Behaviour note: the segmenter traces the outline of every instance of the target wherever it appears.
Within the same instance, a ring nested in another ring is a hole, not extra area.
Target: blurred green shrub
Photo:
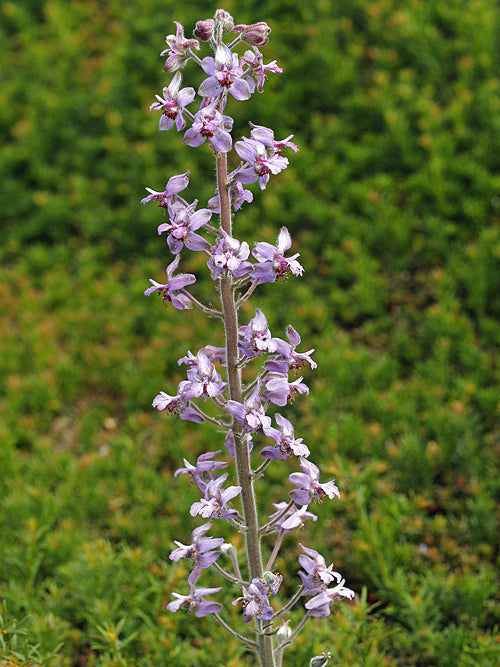
[[[247,120],[272,126],[280,138],[293,132],[300,149],[289,169],[236,218],[242,236],[273,241],[280,226],[288,226],[307,272],[304,280],[289,282],[285,300],[279,284],[257,295],[276,336],[292,322],[320,364],[317,372],[304,378],[311,386],[310,400],[296,403],[297,428],[324,471],[340,483],[342,503],[317,506],[318,522],[308,530],[361,595],[297,642],[290,659],[302,664],[328,646],[338,663],[356,666],[497,666],[500,607],[495,581],[499,541],[498,518],[500,219],[499,8],[488,0],[428,2],[421,0],[264,0],[226,7],[242,23],[266,19],[274,30],[265,58],[278,60],[285,72],[268,80],[269,93],[244,105],[236,134],[248,133]],[[221,344],[221,333],[196,312],[187,320],[142,296],[148,277],[159,279],[166,267],[165,245],[157,236],[158,210],[139,205],[146,186],[160,188],[172,174],[191,169],[191,191],[201,200],[213,195],[212,166],[207,152],[186,150],[179,135],[159,133],[148,106],[167,81],[159,54],[177,19],[189,30],[196,19],[214,13],[201,3],[26,0],[0,6],[0,143],[0,468],[0,596],[8,602],[0,635],[0,662],[58,667],[136,665],[212,666],[215,647],[222,647],[220,661],[228,667],[252,662],[213,626],[165,614],[163,604],[183,584],[185,571],[165,564],[174,539],[186,539],[192,527],[182,526],[178,508],[194,501],[194,491],[171,478],[181,459],[218,447],[215,433],[151,413],[151,397],[182,379],[175,360],[204,341]],[[286,475],[278,470],[262,497],[262,504],[281,499]],[[284,572],[297,569],[295,549],[286,540],[278,564]],[[202,299],[211,286],[201,280],[197,286]],[[188,268],[198,274],[197,259]]]

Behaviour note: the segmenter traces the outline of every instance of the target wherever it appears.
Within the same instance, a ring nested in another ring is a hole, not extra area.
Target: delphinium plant
[[[273,418],[266,413],[273,405],[282,408],[310,392],[297,371],[305,366],[316,369],[311,350],[300,353],[301,337],[291,324],[286,328],[286,339],[272,337],[265,314],[259,308],[245,325],[238,322],[238,311],[260,285],[304,274],[297,253],[287,256],[292,244],[288,230],[282,226],[275,245],[258,240],[251,251],[248,242],[235,237],[232,214],[253,201],[253,193],[244,187],[257,182],[261,190],[288,165],[287,151],[298,152],[291,136],[277,141],[272,129],[250,123],[250,136],[232,143],[233,120],[225,108],[263,92],[268,73],[282,73],[276,61],[265,64],[259,48],[267,45],[270,29],[265,22],[237,26],[227,12],[219,8],[212,19],[198,21],[192,38],[186,38],[182,24],[176,22],[176,34],[167,36],[165,71],[174,75],[149,109],[160,114],[159,127],[161,131],[176,127],[187,146],[208,148],[214,155],[217,180],[214,195],[204,208],[184,196],[189,183],[189,172],[170,177],[163,192],[149,189],[143,203],[155,202],[167,215],[158,228],[174,258],[166,270],[167,278],[163,284],[153,280],[145,295],[158,293],[164,303],[182,311],[197,307],[224,327],[225,347],[204,344],[194,355],[190,350],[178,363],[186,367],[186,379],[179,383],[175,396],[162,391],[153,400],[154,408],[200,424],[215,424],[225,447],[200,455],[194,464],[186,460],[174,475],[185,475],[197,484],[201,498],[190,506],[190,515],[206,521],[194,529],[188,544],[179,543],[169,556],[174,562],[185,558],[193,565],[185,593],[174,593],[167,607],[171,612],[188,611],[198,617],[211,616],[246,649],[256,653],[262,667],[282,666],[283,652],[312,617],[328,616],[339,599],[355,595],[338,572],[314,549],[300,544],[297,590],[290,599],[277,603],[283,575],[273,569],[284,535],[317,518],[309,509],[311,503],[341,497],[334,481],[320,482],[320,469],[311,461],[309,447],[296,435],[291,421],[278,411]],[[295,470],[288,477],[292,487],[287,498],[278,502],[263,521],[258,515],[257,486],[265,483],[268,465],[291,465]],[[220,309],[202,303],[188,290],[197,280],[192,273],[177,273],[181,257],[188,251],[205,254]],[[236,630],[224,618],[223,605],[214,598],[223,586],[205,587],[207,569],[216,570],[234,593],[233,605],[240,607],[244,625]],[[244,555],[216,534],[218,521],[227,521],[244,536],[246,550]],[[206,76],[197,90],[183,86],[181,71],[187,64],[201,67]],[[285,615],[300,601],[305,613],[295,628],[291,628]],[[240,161],[237,167],[228,174],[228,154],[234,149]],[[327,665],[329,653],[311,658],[311,666]],[[233,464],[237,483],[228,485],[228,467]],[[274,544],[264,553],[264,536],[275,536]],[[202,41],[214,55],[198,56]],[[225,450],[227,461],[219,457]]]

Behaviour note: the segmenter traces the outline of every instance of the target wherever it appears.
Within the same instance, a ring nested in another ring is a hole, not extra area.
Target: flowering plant
[[[340,598],[352,598],[354,593],[316,550],[301,545],[299,577],[303,583],[283,606],[270,602],[279,591],[283,576],[272,570],[284,535],[317,518],[308,508],[312,502],[341,497],[334,481],[320,483],[320,469],[309,459],[310,451],[287,418],[277,412],[273,418],[266,413],[272,405],[282,408],[310,392],[302,377],[291,379],[289,374],[307,365],[314,370],[313,350],[297,352],[301,337],[291,324],[286,330],[286,340],[272,336],[264,313],[259,308],[246,326],[238,323],[238,311],[259,285],[303,274],[298,252],[286,257],[293,244],[288,230],[282,226],[275,245],[259,240],[253,248],[233,235],[232,213],[253,200],[253,193],[243,187],[255,183],[264,191],[272,177],[288,167],[287,149],[298,152],[292,136],[277,141],[271,129],[251,123],[250,135],[234,143],[240,164],[228,174],[227,154],[233,149],[233,118],[224,113],[229,97],[240,102],[263,90],[268,73],[282,73],[275,61],[265,65],[259,48],[268,43],[270,28],[265,22],[237,26],[229,14],[219,8],[213,18],[197,22],[193,39],[186,39],[182,25],[176,22],[176,34],[167,36],[165,71],[176,73],[149,109],[160,113],[159,131],[175,128],[184,134],[183,142],[190,147],[209,146],[216,163],[217,181],[214,196],[203,209],[180,195],[189,186],[188,172],[170,177],[163,192],[150,189],[141,203],[157,202],[169,219],[158,226],[158,234],[165,234],[174,260],[168,265],[165,284],[151,279],[145,294],[159,293],[165,305],[181,310],[196,307],[221,322],[225,333],[225,347],[203,346],[195,355],[189,351],[178,363],[186,366],[186,379],[179,383],[174,397],[161,390],[152,402],[155,408],[197,423],[214,423],[224,434],[224,445],[234,465],[237,484],[227,486],[229,462],[218,459],[221,449],[200,455],[194,465],[186,460],[174,475],[188,475],[200,490],[200,499],[189,508],[192,517],[200,516],[208,522],[193,530],[189,546],[177,541],[171,560],[187,559],[192,565],[188,596],[177,593],[167,607],[172,612],[185,609],[200,617],[211,615],[248,650],[255,651],[262,667],[281,666],[284,651],[311,617],[329,616],[331,608]],[[263,524],[259,521],[254,483],[264,476],[269,465],[294,459],[301,471],[291,471],[289,499],[275,504],[275,510]],[[221,304],[219,311],[202,303],[188,290],[196,281],[194,274],[175,273],[186,250],[203,253]],[[222,618],[223,604],[203,597],[216,595],[223,588],[198,585],[204,569],[214,568],[238,592],[232,604],[241,607],[244,623],[253,625],[254,634],[238,632]],[[242,577],[237,550],[221,538],[206,535],[219,520],[225,520],[245,536],[246,566]],[[181,71],[191,60],[207,75],[198,88],[182,87]],[[293,631],[286,619],[278,628],[277,624],[300,599],[305,598],[303,619]],[[263,558],[262,537],[276,533],[276,542],[267,559]],[[251,382],[242,382],[242,369],[254,363],[262,364]],[[200,41],[207,43],[214,55],[199,59]],[[256,451],[253,440],[260,434],[270,443]],[[312,657],[311,664],[326,664],[330,655]],[[241,56],[236,49],[240,43],[249,46]],[[232,506],[238,497],[242,510]],[[223,38],[231,33],[235,36],[227,43]],[[219,225],[211,223],[214,216],[219,216]]]

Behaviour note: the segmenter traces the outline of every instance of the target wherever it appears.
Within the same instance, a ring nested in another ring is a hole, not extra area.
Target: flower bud
[[[208,19],[206,20],[202,20],[197,22],[193,33],[195,37],[202,41],[208,41],[213,37],[214,19]]]
[[[310,661],[309,667],[326,667],[327,664],[331,657],[331,653],[329,652],[327,653],[323,652],[322,655],[313,657]]]
[[[226,556],[230,556],[232,554],[236,553],[236,548],[230,543],[224,543],[220,546],[220,550],[222,554]]]
[[[276,635],[278,640],[278,645],[282,644],[288,640],[292,636],[292,631],[289,626],[290,621],[286,619],[277,631]]]
[[[264,21],[249,25],[241,24],[234,27],[234,33],[241,33],[241,40],[253,46],[263,46],[267,44],[269,40],[269,33],[271,32],[271,28]]]
[[[215,14],[215,21],[221,23],[223,27],[223,32],[228,32],[234,30],[234,21],[232,17],[229,13],[222,9],[218,9]]]

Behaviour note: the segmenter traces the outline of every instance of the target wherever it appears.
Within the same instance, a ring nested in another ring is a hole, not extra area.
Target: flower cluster
[[[278,141],[271,129],[250,122],[250,135],[233,141],[233,119],[225,109],[263,91],[268,74],[283,72],[274,61],[265,65],[260,48],[267,44],[271,28],[264,22],[238,25],[226,11],[217,9],[214,18],[197,21],[193,38],[185,38],[183,26],[175,21],[176,33],[166,36],[164,71],[174,75],[149,110],[160,113],[159,131],[174,129],[183,134],[183,144],[195,148],[207,145],[214,155],[217,177],[213,196],[204,208],[180,194],[189,186],[188,172],[170,177],[163,192],[148,188],[142,203],[156,202],[166,218],[157,228],[174,258],[166,269],[166,283],[151,280],[145,296],[157,291],[165,305],[180,310],[198,308],[224,326],[225,346],[204,345],[194,354],[189,350],[177,363],[185,368],[185,378],[179,382],[175,396],[160,390],[153,400],[154,408],[188,421],[214,424],[224,439],[225,450],[232,462],[220,459],[221,449],[200,454],[194,465],[186,459],[174,476],[187,476],[201,495],[190,507],[190,516],[209,520],[192,531],[190,545],[177,541],[170,560],[186,559],[192,566],[188,595],[175,594],[167,607],[172,613],[184,608],[199,617],[211,615],[247,648],[258,652],[261,667],[272,667],[309,617],[328,616],[333,603],[355,595],[319,553],[303,545],[298,559],[302,584],[289,602],[280,608],[274,598],[279,592],[283,576],[272,571],[284,535],[304,527],[307,520],[318,520],[308,507],[313,503],[341,497],[334,480],[320,482],[320,469],[310,460],[311,452],[283,411],[299,396],[308,396],[309,388],[298,372],[315,370],[314,349],[301,350],[301,336],[290,323],[283,338],[272,336],[266,315],[259,308],[246,324],[238,324],[238,311],[260,285],[303,275],[298,253],[289,254],[293,243],[287,227],[281,227],[274,245],[263,239],[250,244],[233,236],[232,214],[253,201],[252,183],[263,191],[274,177],[288,167],[287,151],[298,152],[292,134]],[[285,461],[296,469],[288,475],[290,486],[287,499],[277,503],[266,524],[259,524],[254,489],[254,481],[263,477],[269,465],[281,465]],[[218,593],[222,587],[198,587],[200,575],[211,568],[239,592],[232,604],[241,607],[244,623],[253,623],[257,641],[237,633],[220,615],[223,605],[203,598]],[[175,273],[187,251],[201,253],[215,285],[214,302],[220,297],[220,309],[200,302],[189,289],[197,282],[193,273]],[[207,535],[217,521],[227,521],[245,536],[248,579],[242,577],[236,549],[221,538]],[[304,621],[292,632],[287,621],[274,632],[273,625],[297,601],[305,596]],[[182,84],[182,71],[189,62],[202,69],[203,79],[197,89]],[[262,537],[277,537],[268,559],[263,562]],[[242,368],[254,367],[254,378],[242,383]],[[234,149],[236,168],[229,174],[227,154]],[[199,57],[200,42],[212,49],[212,55]]]
[[[310,615],[316,617],[330,615],[330,607],[342,597],[350,599],[354,598],[354,591],[344,586],[345,581],[338,572],[332,570],[333,564],[327,567],[323,556],[313,549],[308,548],[300,545],[304,553],[299,556],[299,562],[305,571],[299,571],[299,575],[302,580],[305,591],[304,595],[313,596],[305,605]],[[336,585],[331,588],[327,588],[332,581],[336,581]]]

